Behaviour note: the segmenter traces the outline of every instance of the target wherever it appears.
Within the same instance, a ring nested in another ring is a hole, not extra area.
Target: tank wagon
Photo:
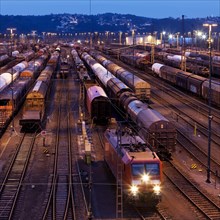
[[[100,64],[99,64],[86,53],[84,53],[82,57],[94,71],[95,75],[99,78],[100,76],[100,81],[103,81],[102,85],[103,84],[106,90],[112,99],[117,103],[119,107],[122,107],[127,115],[134,123],[138,125],[138,133],[141,137],[143,139],[149,143],[149,147],[154,151],[160,154],[160,157],[166,159],[171,157],[171,153],[175,150],[176,138],[176,130],[173,124],[158,112],[154,110],[148,108],[148,105],[139,100],[133,92],[129,91],[129,88],[122,82],[118,78],[116,81],[115,76],[111,75],[112,74],[107,75],[107,71],[104,67],[101,66],[97,74],[96,70]],[[100,71],[104,69],[104,72]]]
[[[121,175],[122,179],[124,194],[126,201],[128,201],[134,205],[140,207],[153,207],[157,205],[161,198],[162,165],[161,161],[156,154],[149,149],[147,145],[138,135],[131,133],[130,129],[126,131],[127,129],[119,130],[112,128],[106,130],[104,135],[105,153],[105,160],[116,179]],[[124,168],[120,170],[118,169],[120,166]]]
[[[112,74],[105,68],[89,55],[88,53],[84,52],[81,56],[86,62],[92,70],[94,73],[97,79],[100,83],[102,85],[106,88],[105,89],[107,88],[107,82],[112,78],[117,78]]]
[[[46,102],[47,96],[49,93],[50,84],[52,76],[54,72],[56,65],[52,64],[48,64],[37,79],[33,87],[29,92],[27,95],[24,105],[22,114],[22,118],[20,119],[19,123],[22,127],[23,130],[28,131],[33,131],[42,129],[44,120],[45,118]]]
[[[24,100],[28,90],[30,88],[32,81],[32,79],[28,78],[22,78],[20,77],[13,83],[12,87],[10,86],[3,90],[0,94],[0,130],[4,129],[9,123],[14,115],[16,114]]]
[[[20,77],[26,77],[35,79],[37,78],[39,74],[45,66],[46,62],[48,59],[48,55],[43,55],[33,61],[30,61],[28,66],[25,70],[20,73]]]
[[[28,63],[24,61],[22,61],[22,62],[16,65],[10,69],[8,69],[4,74],[3,72],[0,76],[0,92],[4,90],[10,83],[18,78],[21,71],[22,72],[26,67],[27,69]]]
[[[96,53],[92,53],[92,56],[102,64],[108,71],[114,75],[123,82],[129,87],[130,87],[138,98],[144,100],[149,100],[150,98],[150,90],[151,88],[149,83],[141,79],[132,73],[117,65],[111,61],[106,59],[106,58]]]
[[[157,63],[152,64],[152,71],[159,77],[173,84],[198,96],[203,98],[208,101],[208,97],[209,97],[208,93],[209,83],[209,79],[187,72],[182,71],[178,69],[172,67]],[[220,106],[220,93],[219,82],[212,80],[211,83],[211,99],[213,104],[217,106]]]
[[[0,55],[0,67],[1,67],[6,64],[6,63],[10,61],[10,57],[6,54],[2,54],[4,55]]]
[[[24,57],[25,61],[29,62],[27,61],[29,61],[35,57],[35,52],[31,50],[32,51],[28,51],[22,54],[20,54],[23,59]]]

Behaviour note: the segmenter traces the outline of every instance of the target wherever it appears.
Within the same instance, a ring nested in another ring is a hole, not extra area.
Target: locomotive
[[[158,204],[161,198],[162,165],[162,163],[156,154],[149,149],[146,144],[139,136],[135,134],[129,129],[125,127],[126,128],[121,129],[109,128],[105,131],[104,137],[105,151],[105,160],[116,179],[121,177],[123,186],[125,200],[129,202],[136,206],[141,207],[153,207]]]

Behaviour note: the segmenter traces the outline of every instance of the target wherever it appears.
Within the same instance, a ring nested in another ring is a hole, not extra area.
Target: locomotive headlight
[[[143,174],[142,176],[142,180],[145,184],[146,183],[148,182],[150,178],[149,175],[145,174]]]
[[[155,193],[155,194],[159,195],[161,190],[161,189],[160,185],[155,185],[153,188],[153,189]]]
[[[130,190],[131,190],[132,195],[135,196],[137,195],[138,191],[138,187],[136,185],[132,185]]]

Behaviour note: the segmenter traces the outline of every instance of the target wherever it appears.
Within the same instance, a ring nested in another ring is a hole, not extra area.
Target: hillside
[[[120,31],[127,32],[133,29],[140,33],[147,32],[155,32],[153,31],[161,32],[164,30],[171,33],[182,32],[182,22],[181,18],[175,19],[170,17],[162,19],[156,19],[126,14],[105,13],[105,14],[92,15],[72,14],[55,14],[40,16],[4,16],[0,15],[0,32],[5,34],[8,27],[13,27],[17,29],[16,33],[29,33],[33,30],[35,30],[39,33],[44,32],[75,33],[76,32],[96,32],[113,31],[111,32]],[[205,18],[185,19],[184,24],[185,32],[188,32],[194,30],[202,29],[202,25],[207,19],[210,20],[211,19],[218,23],[220,20],[218,16],[214,18]],[[214,30],[216,31],[220,30],[220,26]]]

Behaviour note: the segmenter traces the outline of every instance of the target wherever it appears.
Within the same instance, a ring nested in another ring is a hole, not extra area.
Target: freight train
[[[87,69],[84,64],[82,60],[80,58],[76,50],[74,49],[73,48],[71,52],[74,62],[75,66],[78,76],[79,77],[81,82],[85,81],[84,80],[86,81],[91,80],[91,79],[88,73]]]
[[[162,163],[156,154],[150,150],[145,142],[137,135],[131,132],[131,130],[126,127],[122,129],[108,128],[105,132],[104,136],[104,140],[105,160],[116,179],[123,184],[123,193],[125,200],[135,206],[149,208],[155,207],[161,199],[161,192],[162,170]],[[122,180],[119,179],[121,176]]]
[[[17,80],[13,80],[13,84],[10,85],[12,86],[8,86],[1,92],[0,93],[0,130],[3,131],[7,126],[19,109],[25,98],[27,94],[28,89],[30,88],[35,79],[37,75],[44,67],[47,57],[44,56],[39,58],[33,63],[31,60],[28,64],[28,67],[23,70],[20,74],[16,74],[20,76],[15,78]],[[18,73],[23,67],[21,66],[17,66]],[[7,77],[11,79],[11,74]]]
[[[182,71],[178,69],[172,67],[157,63],[152,64],[152,71],[159,77],[183,89],[201,97],[205,99],[206,100],[208,100],[209,96],[209,79],[200,76],[187,72]],[[220,106],[220,82],[213,80],[211,82],[211,100],[214,105],[219,106]]]
[[[200,53],[197,51],[185,51],[186,63],[186,70],[198,75],[206,77],[209,75],[209,55]],[[146,55],[145,59],[141,60],[136,54],[132,55],[132,48],[130,51],[130,55],[127,50],[126,53],[122,53],[117,50],[105,47],[101,47],[103,48],[99,48],[103,53],[111,55],[117,58],[126,63],[142,70],[147,70],[150,65],[150,54]],[[173,48],[167,48],[155,47],[154,50],[155,50],[154,59],[167,65],[171,66],[175,68],[181,68],[182,52]],[[219,77],[220,67],[220,56],[212,56],[212,71],[213,75]],[[148,51],[150,53],[152,49],[152,46],[146,45],[144,46],[138,45],[134,48],[144,51]]]
[[[151,150],[157,152],[161,158],[165,159],[169,159],[171,157],[171,153],[175,150],[176,138],[176,130],[173,124],[158,112],[152,109],[148,108],[147,104],[143,103],[137,98],[133,92],[129,91],[129,88],[122,82],[120,80],[116,82],[115,79],[116,77],[108,72],[103,66],[95,61],[89,54],[84,52],[82,55],[82,57],[87,63],[93,71],[96,76],[100,81],[105,88],[108,94],[115,95],[114,100],[117,104],[119,108],[123,108],[129,118],[138,126],[137,130],[139,135],[148,143]]]
[[[34,85],[27,95],[24,105],[22,114],[22,118],[19,120],[19,124],[22,126],[22,130],[27,131],[31,131],[42,130],[43,125],[45,117],[46,106],[46,102],[50,89],[52,75],[57,67],[59,57],[59,53],[55,52],[54,52],[49,60],[45,69],[41,72]],[[57,58],[55,62],[55,57]]]
[[[135,94],[139,99],[145,100],[149,100],[150,98],[150,90],[151,88],[149,83],[141,79],[132,73],[117,65],[111,61],[107,59],[99,54],[93,52],[93,53],[90,54],[103,65],[108,71],[119,79],[123,82],[129,87],[130,87]]]

